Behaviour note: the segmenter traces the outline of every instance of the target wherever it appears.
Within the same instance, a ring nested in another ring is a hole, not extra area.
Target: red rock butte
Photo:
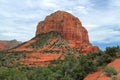
[[[56,60],[64,60],[65,53],[69,50],[72,50],[74,48],[78,50],[78,51],[83,53],[84,54],[90,53],[91,52],[95,52],[99,50],[99,48],[97,46],[95,47],[91,45],[89,39],[87,30],[84,28],[78,18],[67,12],[62,11],[58,11],[46,17],[44,21],[39,22],[38,27],[37,25],[36,36],[34,38],[22,44],[15,48],[8,51],[9,53],[14,52],[26,52],[26,57],[20,60],[20,63],[23,64],[29,65],[29,64],[34,66],[35,65],[47,66],[51,61]],[[73,53],[76,55],[79,53],[77,52]],[[55,37],[55,33],[56,35]]]
[[[46,17],[44,21],[42,21],[38,24],[36,34],[37,35],[41,33],[46,33],[52,31],[56,31],[62,34],[62,37],[67,40],[74,41],[72,42],[76,41],[75,42],[85,43],[89,44],[88,33],[87,31],[82,25],[78,18],[67,12],[62,11],[58,11]]]
[[[84,52],[85,53],[90,52],[94,52],[99,50],[100,49],[96,46],[97,47],[93,47],[90,43],[88,35],[88,31],[83,27],[79,19],[71,14],[67,12],[63,11],[58,11],[46,17],[44,21],[39,22],[39,25],[38,23],[37,28],[36,35],[43,33],[46,33],[52,31],[56,31],[60,33],[64,39],[68,41],[70,46],[73,47],[78,48],[76,49],[81,49],[83,53]]]

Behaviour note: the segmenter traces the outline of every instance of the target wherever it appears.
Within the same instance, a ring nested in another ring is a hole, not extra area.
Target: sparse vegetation
[[[67,47],[68,51],[63,53],[68,55],[65,57],[64,61],[54,61],[47,67],[31,67],[19,64],[16,62],[15,61],[25,57],[25,52],[9,54],[5,52],[0,51],[0,80],[83,80],[84,77],[90,73],[91,73],[101,68],[106,65],[112,61],[116,58],[118,58],[120,54],[119,52],[120,48],[118,47],[107,47],[105,51],[101,51],[94,53],[89,54],[85,56],[81,54],[78,50]],[[108,75],[109,76],[117,75],[117,73],[114,68],[105,68],[104,70]],[[79,53],[79,56],[74,56],[74,53]],[[33,45],[38,45],[36,44],[35,44]],[[51,50],[50,53],[52,52]],[[53,66],[54,65],[56,66]]]
[[[58,32],[54,31],[50,31],[52,32],[40,34],[35,37],[36,38],[40,38],[40,40],[38,40],[33,44],[32,44],[28,47],[36,48],[37,49],[42,48],[46,45],[47,45],[51,44],[49,42],[54,39],[57,38],[61,38],[61,36]],[[33,39],[34,39],[34,38],[33,37]]]
[[[26,75],[25,72],[18,70],[20,69],[14,68],[9,68],[7,69],[0,69],[0,80],[28,80]]]
[[[109,67],[102,70],[107,73],[107,75],[111,77],[115,75],[117,75],[117,71],[113,68],[111,67]]]

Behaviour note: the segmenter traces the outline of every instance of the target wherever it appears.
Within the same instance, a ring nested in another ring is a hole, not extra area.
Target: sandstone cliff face
[[[81,43],[85,43],[89,44],[88,33],[87,31],[82,25],[78,18],[75,17],[69,13],[61,11],[58,11],[54,13],[49,16],[46,17],[45,20],[40,22],[37,27],[36,35],[40,34],[41,33],[46,33],[52,31],[56,31],[62,34],[62,37],[67,40],[73,41],[73,42],[75,41]]]
[[[80,49],[85,53],[94,52],[100,49],[97,47],[90,46],[92,45],[90,44],[87,30],[84,28],[78,18],[69,13],[62,11],[58,11],[46,17],[44,21],[39,22],[38,26],[37,27],[36,35],[43,33],[46,33],[52,31],[56,31],[60,33],[64,39],[65,39],[69,42],[70,46],[75,48]]]

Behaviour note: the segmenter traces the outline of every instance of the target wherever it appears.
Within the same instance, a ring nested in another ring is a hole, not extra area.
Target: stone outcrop
[[[7,50],[12,48],[22,43],[22,42],[15,40],[6,41],[4,40],[0,40],[0,50]]]
[[[78,18],[67,12],[62,11],[58,11],[46,17],[44,21],[39,22],[39,25],[38,23],[37,28],[36,35],[43,33],[46,33],[51,31],[55,31],[59,32],[62,36],[62,37],[68,41],[70,46],[81,50],[85,53],[94,52],[99,50],[99,48],[97,47],[93,47],[90,43],[88,35],[88,31],[84,28]]]
[[[73,41],[73,42],[75,41],[81,43],[85,43],[89,44],[88,33],[87,31],[82,25],[78,18],[75,17],[69,13],[62,11],[58,11],[54,13],[49,16],[46,17],[45,20],[40,22],[37,27],[36,35],[40,34],[41,33],[46,33],[52,31],[56,31],[62,34],[62,37],[67,40]]]
[[[12,47],[8,44],[8,43],[4,41],[5,42],[1,41],[0,42],[0,50],[6,50],[10,48]]]

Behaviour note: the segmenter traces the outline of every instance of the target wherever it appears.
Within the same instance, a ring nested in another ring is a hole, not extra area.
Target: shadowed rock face
[[[46,17],[44,21],[39,22],[38,27],[37,25],[36,35],[43,33],[46,33],[52,31],[56,31],[60,33],[64,39],[65,39],[69,42],[70,46],[75,48],[83,50],[81,51],[85,53],[91,52],[94,52],[100,49],[97,47],[90,46],[92,45],[90,44],[87,30],[84,28],[78,18],[67,12],[62,11],[58,11]]]

